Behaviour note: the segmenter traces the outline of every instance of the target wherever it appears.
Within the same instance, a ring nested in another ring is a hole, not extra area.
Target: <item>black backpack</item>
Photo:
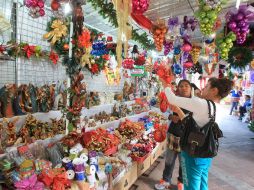
[[[212,101],[206,100],[208,105],[210,121],[202,127],[199,127],[196,122],[193,118],[191,113],[186,117],[182,120],[182,128],[183,132],[181,137],[180,144],[182,151],[183,151],[187,152],[190,156],[194,157],[207,158],[215,157],[217,155],[218,151],[219,143],[218,139],[224,136],[218,125],[215,121],[216,109],[215,103]],[[212,116],[211,112],[211,107],[210,102],[213,106],[214,111]]]

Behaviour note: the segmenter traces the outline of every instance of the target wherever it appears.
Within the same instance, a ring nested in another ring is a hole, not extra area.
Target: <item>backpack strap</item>
[[[209,118],[213,119],[214,121],[216,117],[216,106],[214,102],[209,100],[206,100],[208,105],[208,109],[209,113],[207,114],[209,114]],[[212,103],[213,107],[213,113],[212,115],[211,108],[210,101]]]

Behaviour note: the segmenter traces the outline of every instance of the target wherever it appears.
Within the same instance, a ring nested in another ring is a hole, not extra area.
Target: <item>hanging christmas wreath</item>
[[[243,47],[235,47],[230,50],[229,55],[228,62],[229,62],[231,67],[236,68],[243,69],[253,60],[253,56],[251,50],[247,48]]]

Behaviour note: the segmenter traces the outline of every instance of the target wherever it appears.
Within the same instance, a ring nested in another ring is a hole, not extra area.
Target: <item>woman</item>
[[[247,113],[247,109],[248,111],[251,107],[251,97],[249,95],[245,95],[245,101],[243,105],[239,107],[239,114],[240,112],[239,120],[243,120],[241,119],[243,118],[245,113]]]
[[[168,146],[168,148],[166,152],[165,165],[162,178],[158,184],[155,184],[155,189],[160,190],[166,189],[170,187],[171,185],[171,180],[175,164],[175,161],[178,156],[180,162],[180,147],[179,143],[181,134],[182,131],[181,131],[179,118],[176,113],[173,113],[173,114],[169,116],[169,120],[171,120],[171,122],[168,131],[169,140],[169,144],[173,146]],[[176,89],[176,94],[181,97],[191,98],[191,91],[192,87],[191,83],[187,80],[180,80]],[[183,189],[182,174],[181,166],[179,163],[178,189],[178,190],[182,190]],[[188,111],[183,109],[183,113],[188,113]],[[171,85],[173,85],[172,82]]]
[[[235,89],[230,92],[231,94],[231,105],[232,103],[230,111],[230,114],[231,116],[234,109],[237,110],[240,99],[240,98],[242,95],[241,91],[239,91],[239,87],[237,86],[236,85]]]
[[[201,97],[193,97],[189,98],[181,97],[177,97],[171,90],[169,85],[162,81],[164,86],[166,95],[168,100],[171,105],[172,103],[171,109],[178,114],[179,118],[183,119],[185,116],[184,112],[178,107],[180,107],[189,111],[193,113],[193,117],[197,124],[201,127],[208,123],[210,119],[208,114],[209,112],[208,106],[206,100],[210,100],[216,103],[219,103],[221,99],[227,96],[232,88],[233,82],[226,78],[221,79],[211,78],[208,82],[205,88],[202,90]],[[212,158],[195,158],[190,156],[186,152],[182,151],[181,154],[181,159],[183,176],[184,188],[186,190],[208,190],[208,172],[212,162]]]

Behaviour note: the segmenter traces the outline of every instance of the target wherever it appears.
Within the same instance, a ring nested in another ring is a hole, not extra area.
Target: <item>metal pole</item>
[[[72,48],[72,43],[73,29],[73,25],[72,18],[71,16],[70,29],[70,34],[69,49],[69,58],[72,58],[72,53],[73,55]],[[69,107],[70,105],[70,95],[67,90],[67,105],[65,106]],[[70,88],[71,84],[71,79],[68,75],[67,84],[67,88]],[[68,129],[69,121],[70,120],[66,120],[66,135],[68,135],[69,131]]]

